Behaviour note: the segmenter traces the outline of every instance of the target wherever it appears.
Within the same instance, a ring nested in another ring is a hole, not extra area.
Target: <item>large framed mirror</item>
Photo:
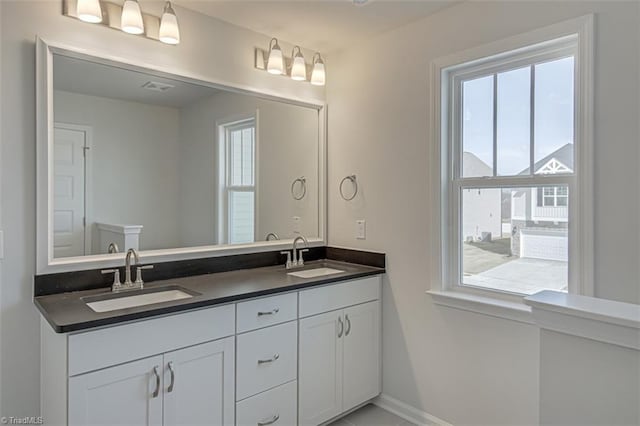
[[[294,237],[304,235],[312,246],[325,244],[325,105],[320,102],[286,99],[238,87],[231,87],[191,77],[186,73],[161,69],[37,40],[37,160],[38,274],[119,265],[128,248],[137,248],[146,263],[289,248]]]

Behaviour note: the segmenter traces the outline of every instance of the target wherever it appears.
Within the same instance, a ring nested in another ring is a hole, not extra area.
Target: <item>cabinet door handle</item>
[[[170,372],[170,377],[171,379],[170,384],[167,389],[167,391],[168,393],[172,392],[174,387],[175,381],[175,372],[173,366],[173,362],[169,362],[168,364],[168,368]]]
[[[344,330],[344,324],[341,317],[339,315],[338,322],[339,327],[338,334],[338,338],[341,338],[343,334]]]
[[[345,336],[348,336],[351,330],[351,323],[349,318],[348,315],[345,315],[346,325],[347,327],[345,332]]]
[[[276,308],[270,311],[265,311],[259,312],[256,314],[260,317],[261,316],[270,315],[274,315],[278,313],[279,312],[279,308]]]
[[[268,420],[265,420],[257,422],[257,426],[265,426],[273,424],[278,421],[280,417],[278,413]]]
[[[160,376],[158,372],[158,366],[154,366],[153,371],[152,371],[155,376],[156,382],[156,386],[155,390],[152,394],[153,399],[154,398],[158,397],[160,388]]]
[[[279,354],[274,354],[274,356],[273,357],[269,359],[265,359],[259,360],[257,361],[258,365],[269,363],[273,362],[279,359]]]

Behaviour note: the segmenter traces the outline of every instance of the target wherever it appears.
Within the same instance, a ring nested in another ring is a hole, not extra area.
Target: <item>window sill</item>
[[[512,302],[460,292],[430,290],[426,292],[432,297],[435,304],[485,315],[514,321],[529,324],[535,324],[531,308],[521,303]]]

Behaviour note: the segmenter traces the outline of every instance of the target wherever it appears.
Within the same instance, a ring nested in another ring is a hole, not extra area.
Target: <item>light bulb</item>
[[[178,23],[176,15],[169,1],[165,5],[164,11],[161,20],[159,31],[159,37],[160,41],[167,44],[171,44],[175,45],[180,43],[180,35]]]
[[[326,77],[325,70],[325,66],[323,61],[319,53],[314,54],[313,68],[310,82],[312,85],[323,86],[325,85]]]
[[[94,23],[98,23],[102,21],[102,13],[100,4],[99,0],[78,0],[77,5],[76,13],[78,18],[79,19],[85,22]]]
[[[125,0],[122,11],[121,22],[121,29],[125,32],[132,34],[140,34],[144,33],[144,27],[143,20],[141,12],[140,7],[137,0]]]
[[[293,61],[291,71],[291,79],[298,81],[302,81],[306,80],[306,64],[304,58],[302,54],[299,46],[295,46],[292,53]],[[295,52],[297,48],[297,55]]]
[[[280,75],[284,73],[284,64],[282,52],[278,44],[277,39],[273,38],[270,43],[269,57],[267,63],[267,71],[272,74]]]

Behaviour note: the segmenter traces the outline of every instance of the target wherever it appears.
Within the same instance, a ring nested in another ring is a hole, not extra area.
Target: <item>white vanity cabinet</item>
[[[316,288],[300,292],[300,317],[308,316],[299,320],[299,425],[319,425],[377,396],[381,392],[380,337],[381,332],[380,313],[380,277],[371,277],[340,284]]]
[[[42,413],[48,425],[175,425],[270,426],[318,425],[380,395],[380,307],[381,277],[373,276],[212,307],[68,334],[56,334],[43,319],[41,331],[42,347],[41,365]]]

